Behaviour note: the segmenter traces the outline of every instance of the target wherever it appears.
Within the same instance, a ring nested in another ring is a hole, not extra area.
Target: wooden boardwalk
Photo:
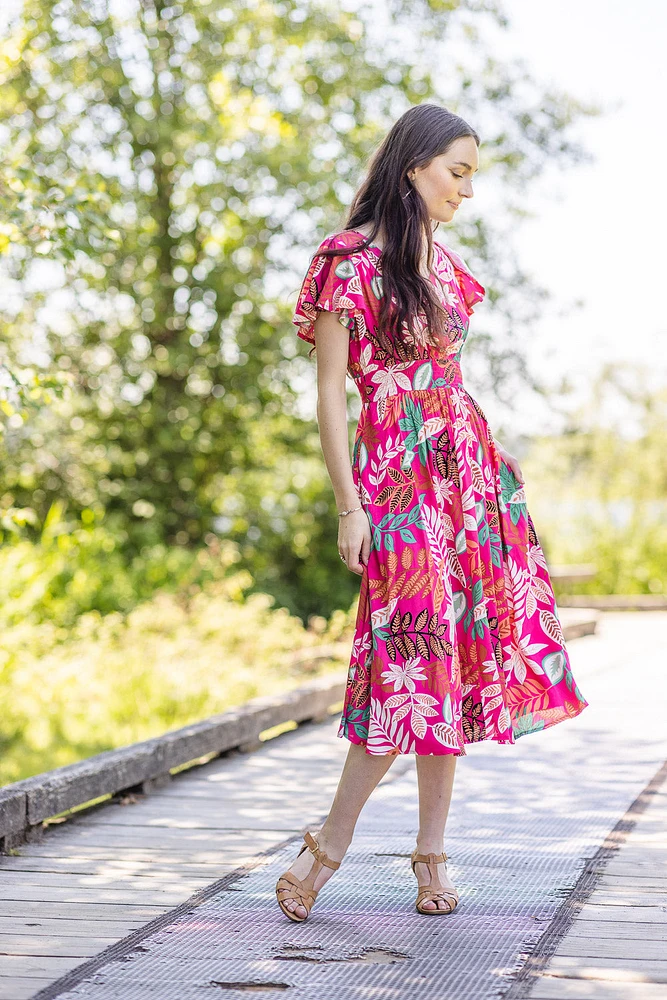
[[[532,1000],[664,1000],[667,996],[667,780],[666,766],[659,789],[650,792],[645,811],[637,816],[635,825],[613,857],[600,868],[601,876],[533,988],[527,995]]]
[[[336,738],[337,719],[305,726],[269,742],[252,754],[232,754],[175,777],[170,786],[147,797],[133,796],[75,817],[47,833],[43,842],[23,845],[14,856],[0,856],[0,1000],[24,1000],[149,922],[168,913],[217,880],[318,822],[329,806],[348,744]],[[542,1000],[621,997],[625,1000],[650,1000],[667,995],[667,851],[665,836],[667,788],[645,796],[644,811],[632,814],[610,860],[602,855],[592,891],[574,905],[574,918],[535,964],[534,974],[509,985],[510,995]],[[664,730],[642,726],[646,689],[654,706],[665,702],[667,671],[654,657],[662,648],[667,615],[660,612],[603,614],[598,634],[571,641],[574,674],[592,706],[577,719],[522,740],[514,747],[476,746],[460,764],[452,812],[478,781],[478,799],[489,781],[484,767],[504,767],[511,758],[545,767],[547,747],[590,746],[588,760],[564,760],[576,781],[613,781],[616,795],[628,800],[605,831],[605,837],[654,775],[667,754]],[[400,758],[383,783],[412,781],[413,759]]]

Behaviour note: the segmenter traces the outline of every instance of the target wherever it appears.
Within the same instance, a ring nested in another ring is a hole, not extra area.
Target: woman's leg
[[[416,844],[418,853],[427,854],[432,852],[436,854],[442,853],[444,848],[444,832],[450,806],[457,755],[452,753],[440,755],[417,755],[416,762],[419,797],[419,830]],[[418,862],[415,867],[415,871],[419,885],[428,884],[429,877],[428,866],[424,863]],[[455,889],[446,873],[444,864],[438,864],[437,869],[440,880],[444,886]],[[428,909],[449,909],[448,903],[441,899],[436,901],[425,901],[422,905]]]
[[[341,861],[352,839],[357,820],[366,801],[395,759],[396,755],[372,755],[367,753],[362,745],[351,743],[329,814],[316,837],[319,846],[333,861]],[[313,857],[310,851],[304,851],[288,869],[298,878],[304,879],[313,865]],[[314,889],[319,890],[333,873],[333,869],[324,866],[315,878]],[[284,905],[299,916],[306,917],[306,911],[296,900],[287,898]]]

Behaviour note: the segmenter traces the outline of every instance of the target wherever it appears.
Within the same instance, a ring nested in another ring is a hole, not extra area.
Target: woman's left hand
[[[494,442],[497,450],[501,458],[511,469],[517,479],[520,483],[524,484],[525,480],[519,463],[517,458],[513,456],[503,448],[494,437]]]

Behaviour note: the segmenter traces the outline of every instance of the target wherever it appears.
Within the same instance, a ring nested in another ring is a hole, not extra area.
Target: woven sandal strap
[[[287,872],[278,879],[277,890],[279,894],[283,894],[289,898],[295,898],[309,909],[315,901],[319,890],[305,888],[301,881],[290,872]],[[284,881],[287,885],[281,885]]]
[[[452,890],[444,888],[437,890],[433,890],[428,887],[419,887],[417,901],[419,902],[426,898],[434,899],[441,898],[448,896],[458,902],[458,893]]]
[[[451,895],[449,899],[445,899],[445,897],[438,894],[435,896],[428,896],[425,898],[422,896],[418,896],[415,904],[418,910],[423,905],[421,904],[428,902],[437,903],[438,899],[443,899],[449,906],[449,910],[444,912],[451,913],[458,905],[458,896]],[[442,907],[438,906],[434,907],[434,911],[442,909]],[[429,914],[432,910],[428,910]]]
[[[340,866],[340,862],[331,860],[325,852],[320,849],[316,841],[308,831],[304,836],[304,841],[315,857],[319,861],[324,865],[336,871]]]

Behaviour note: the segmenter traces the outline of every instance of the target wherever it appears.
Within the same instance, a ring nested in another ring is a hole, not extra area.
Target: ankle
[[[324,825],[316,836],[315,836],[319,846],[332,860],[342,860],[352,840],[352,835],[344,833],[340,831],[328,831]]]
[[[417,853],[425,855],[432,853],[438,855],[444,852],[443,841],[430,840],[426,839],[422,840],[418,838],[416,842],[416,849]]]

